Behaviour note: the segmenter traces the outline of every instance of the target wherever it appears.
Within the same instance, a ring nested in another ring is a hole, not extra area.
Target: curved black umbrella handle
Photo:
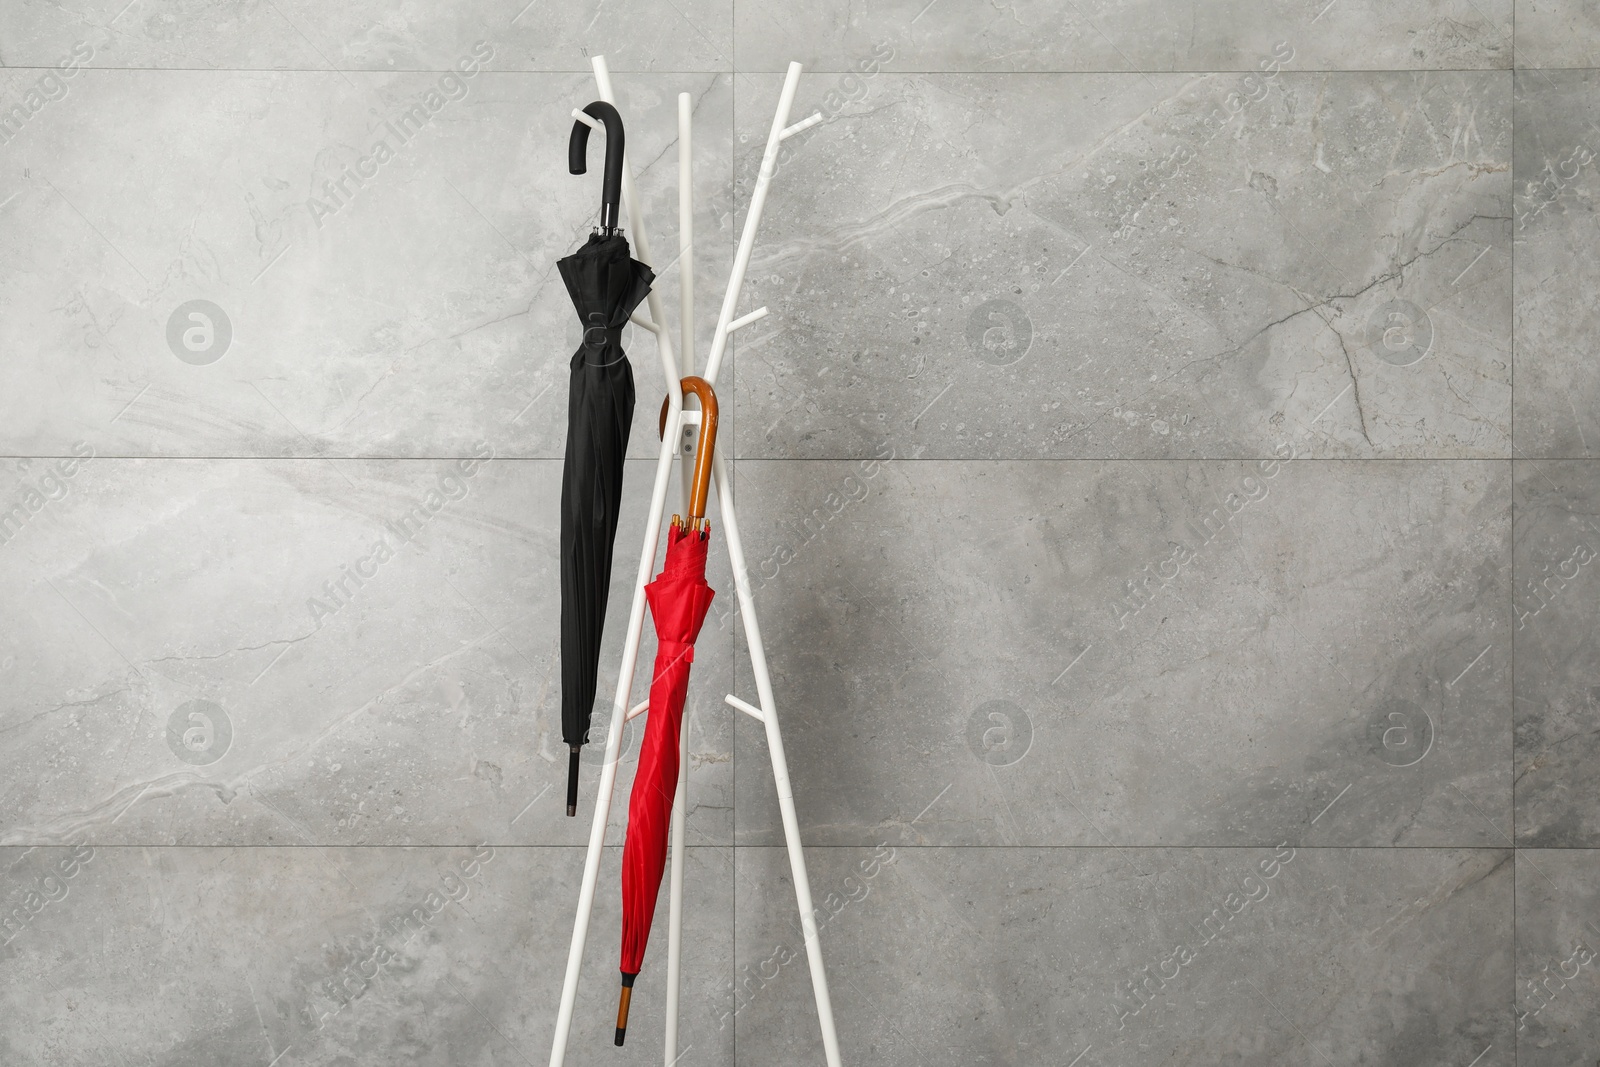
[[[581,110],[604,124],[606,140],[601,217],[601,228],[608,233],[616,231],[618,222],[624,155],[625,138],[622,121],[615,107],[604,101],[594,101]],[[586,174],[586,150],[591,126],[575,119],[569,142],[569,172],[575,175]]]

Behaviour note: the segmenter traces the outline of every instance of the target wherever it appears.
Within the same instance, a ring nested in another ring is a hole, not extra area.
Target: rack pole
[[[733,491],[719,450],[714,453],[713,466],[724,533],[728,545],[751,666],[756,685],[782,821],[827,1066],[841,1067],[840,1053],[804,853],[779,722],[734,507]]]
[[[787,71],[738,247],[703,377],[714,385],[727,344],[734,310],[737,306],[769,186],[776,169],[777,156],[781,142],[789,132],[785,129],[802,68],[798,62],[791,62]],[[820,121],[820,116],[814,116],[815,121]]]
[[[686,830],[686,797],[688,778],[688,716],[684,717],[680,727],[680,766],[671,819],[668,944],[664,1053],[665,1067],[673,1067],[678,1061],[678,1028],[681,979],[684,853]],[[692,96],[681,92],[678,98],[679,163],[679,257],[682,370],[686,376],[694,374],[692,147]],[[684,515],[688,515],[692,481],[691,466],[685,455],[680,463]],[[673,437],[687,452],[688,434],[681,431]]]

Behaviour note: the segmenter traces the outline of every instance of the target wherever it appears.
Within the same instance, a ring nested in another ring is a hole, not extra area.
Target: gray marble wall
[[[1569,1067],[1600,1057],[1600,377],[1591,338],[1600,326],[1600,16],[1580,0],[1018,0],[318,3],[307,0],[14,0],[0,8],[0,692],[0,1065],[503,1065],[547,1062],[588,822],[563,817],[555,550],[568,357],[579,330],[552,266],[591,226],[599,180],[565,173],[568,112],[595,97],[588,56],[610,58],[657,250],[677,247],[676,94],[694,94],[701,351],[705,350],[786,62],[806,64],[795,111],[827,120],[786,146],[740,308],[773,311],[739,336],[720,384],[846,1064],[1087,1067],[1180,1063]],[[681,1065],[822,1062],[764,736],[720,699],[754,690],[724,554],[690,693],[690,833]],[[658,923],[625,1050],[612,1047],[620,850],[608,849],[568,1064],[661,1063],[665,941]],[[648,482],[659,374],[648,336],[630,330],[641,392],[601,690],[609,704]],[[392,117],[422,101],[430,120],[359,183],[343,177]],[[377,572],[332,601],[323,591],[385,540]]]

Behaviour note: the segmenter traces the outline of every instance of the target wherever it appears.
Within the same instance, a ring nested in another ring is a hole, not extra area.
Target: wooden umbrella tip
[[[614,1044],[619,1047],[624,1045],[627,1028],[633,982],[637,975],[623,972],[621,978],[621,988]]]

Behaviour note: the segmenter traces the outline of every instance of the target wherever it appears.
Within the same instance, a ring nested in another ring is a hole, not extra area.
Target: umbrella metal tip
[[[567,817],[575,817],[577,804],[578,780],[581,745],[570,745],[566,806]]]

